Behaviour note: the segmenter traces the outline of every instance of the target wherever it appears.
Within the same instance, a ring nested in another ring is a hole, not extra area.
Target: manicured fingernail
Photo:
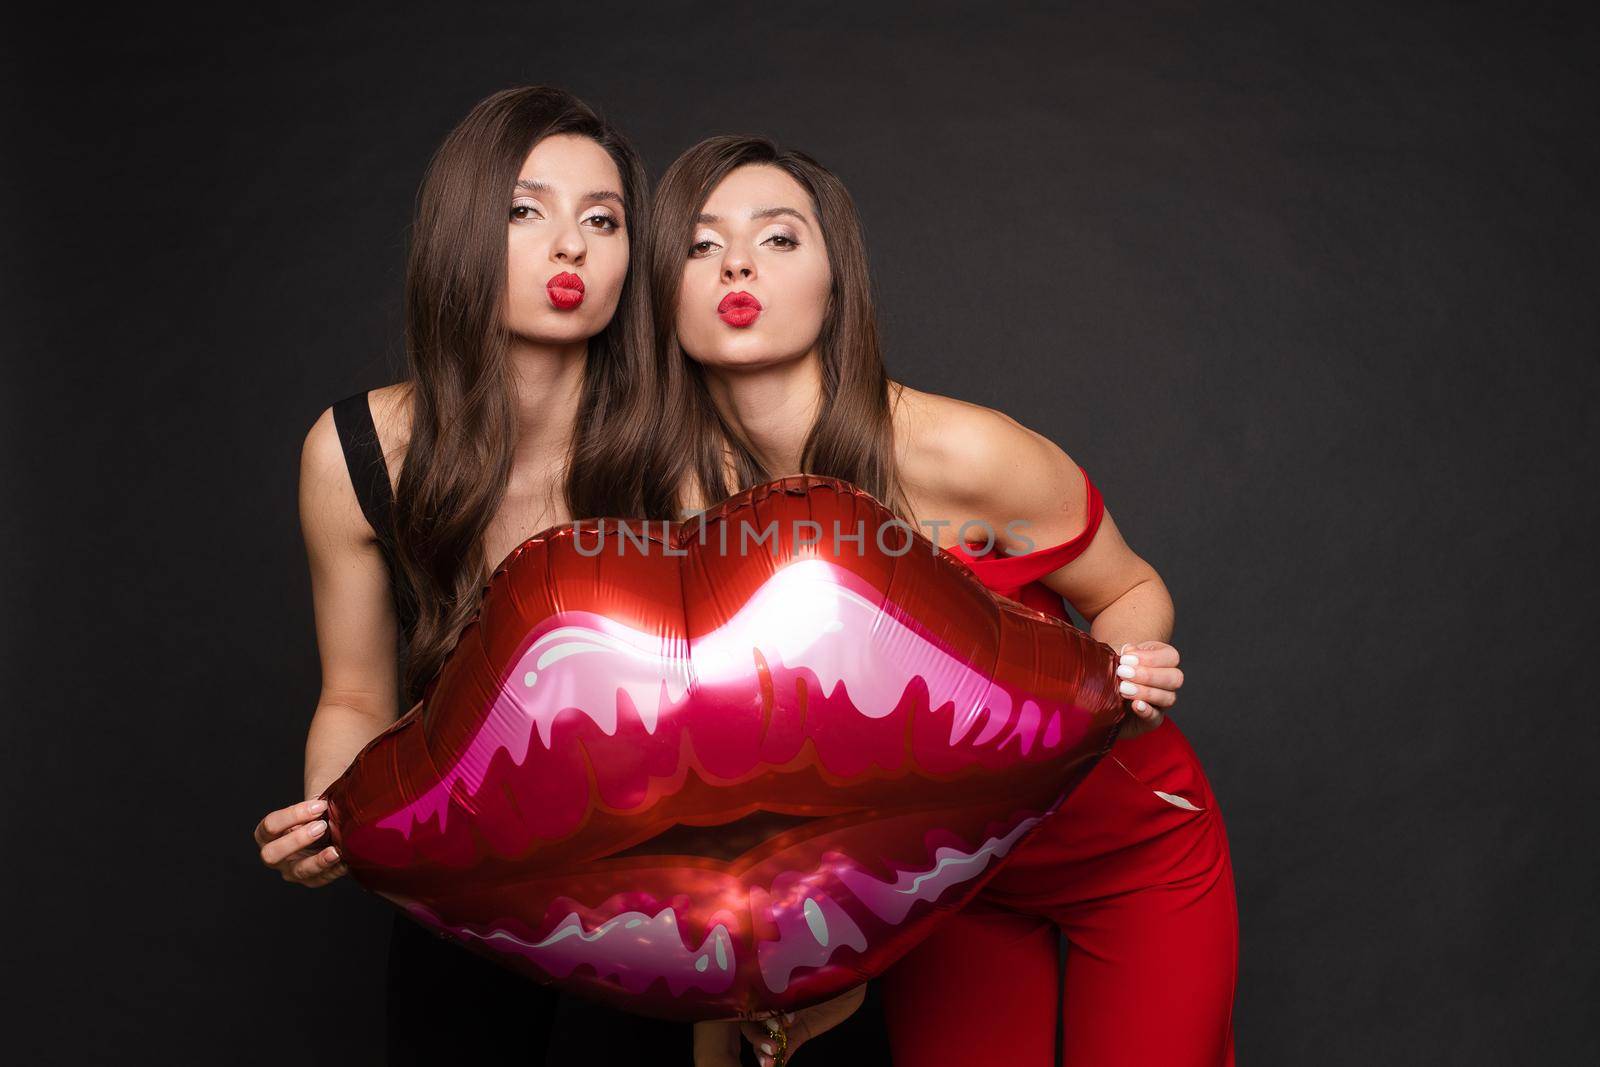
[[[322,812],[327,808],[327,801],[323,799],[318,799],[311,801],[308,807],[309,813],[316,814]]]
[[[1132,683],[1128,682],[1122,682],[1119,687],[1120,692],[1125,695],[1132,696],[1138,691],[1138,687]]]
[[[1150,709],[1148,704],[1142,700],[1136,700],[1133,704],[1136,710],[1148,712]]]
[[[1116,674],[1121,678],[1130,679],[1136,676],[1136,670],[1133,666],[1123,665],[1117,668]]]
[[[327,827],[327,823],[321,819],[308,825],[307,830],[309,836],[316,837],[323,833]]]
[[[329,847],[323,851],[322,858],[324,863],[331,864],[337,861],[339,857],[337,849],[333,847]]]
[[[770,1055],[774,1054],[775,1048],[770,1042],[762,1042],[759,1047],[763,1053],[770,1056]]]
[[[1120,663],[1125,666],[1137,667],[1139,664],[1139,656],[1131,654],[1125,654],[1120,657]]]

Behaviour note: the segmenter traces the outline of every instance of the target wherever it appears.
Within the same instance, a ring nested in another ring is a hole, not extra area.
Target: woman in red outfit
[[[1172,604],[1159,575],[1127,546],[1089,477],[1059,447],[999,412],[912,389],[888,379],[880,356],[859,225],[847,192],[825,168],[760,139],[721,137],[697,144],[672,164],[658,189],[650,266],[663,370],[683,419],[686,505],[700,508],[746,486],[800,471],[840,477],[862,486],[964,561],[992,589],[1062,618],[1064,596],[1090,621],[1093,635],[1124,652],[1122,671],[1134,711],[1114,746],[1056,815],[1018,848],[983,893],[887,973],[880,983],[889,1036],[898,1063],[1041,1067],[1054,1062],[1061,1022],[1066,1065],[1214,1066],[1232,1063],[1231,1011],[1237,965],[1237,923],[1227,841],[1219,810],[1193,750],[1164,711],[1183,679],[1171,644]],[[861,1004],[861,990],[788,1018],[789,1054]],[[730,1024],[701,1024],[696,1035],[697,1063],[735,1063],[739,1031]],[[761,1027],[745,1025],[764,1067],[776,1052]],[[1059,967],[1058,937],[1070,945]]]

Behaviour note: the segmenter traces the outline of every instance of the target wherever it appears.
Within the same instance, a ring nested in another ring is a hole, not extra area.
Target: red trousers
[[[1225,829],[1214,795],[1189,742],[1170,717],[1152,732],[1116,743],[1060,809],[1017,849],[980,895],[888,971],[881,982],[894,1063],[924,1067],[1002,1064],[1006,1067],[1051,1067],[1055,1062],[1058,1009],[1064,1030],[1063,1067],[1233,1067],[1232,1016],[1238,961],[1238,930],[1234,883]],[[1064,969],[1058,967],[1058,928],[1069,942]]]

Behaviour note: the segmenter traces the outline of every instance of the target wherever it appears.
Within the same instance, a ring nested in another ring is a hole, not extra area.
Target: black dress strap
[[[371,413],[368,393],[364,392],[341,399],[332,406],[334,420],[354,490],[363,513],[373,530],[386,557],[392,559],[394,540],[394,500],[386,464]]]
[[[407,646],[419,618],[413,597],[403,595],[404,584],[398,563],[394,519],[394,497],[383,452],[372,417],[368,393],[359,393],[336,402],[332,407],[336,427],[353,487],[363,514],[371,527],[390,576],[390,584],[400,627],[402,648]]]

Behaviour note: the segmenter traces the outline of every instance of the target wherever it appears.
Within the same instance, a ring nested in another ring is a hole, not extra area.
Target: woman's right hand
[[[318,817],[326,813],[326,800],[312,799],[268,813],[256,826],[254,836],[263,864],[280,872],[284,880],[310,888],[327,885],[347,873],[347,866],[341,860],[336,846],[317,847],[327,829],[327,820]]]

